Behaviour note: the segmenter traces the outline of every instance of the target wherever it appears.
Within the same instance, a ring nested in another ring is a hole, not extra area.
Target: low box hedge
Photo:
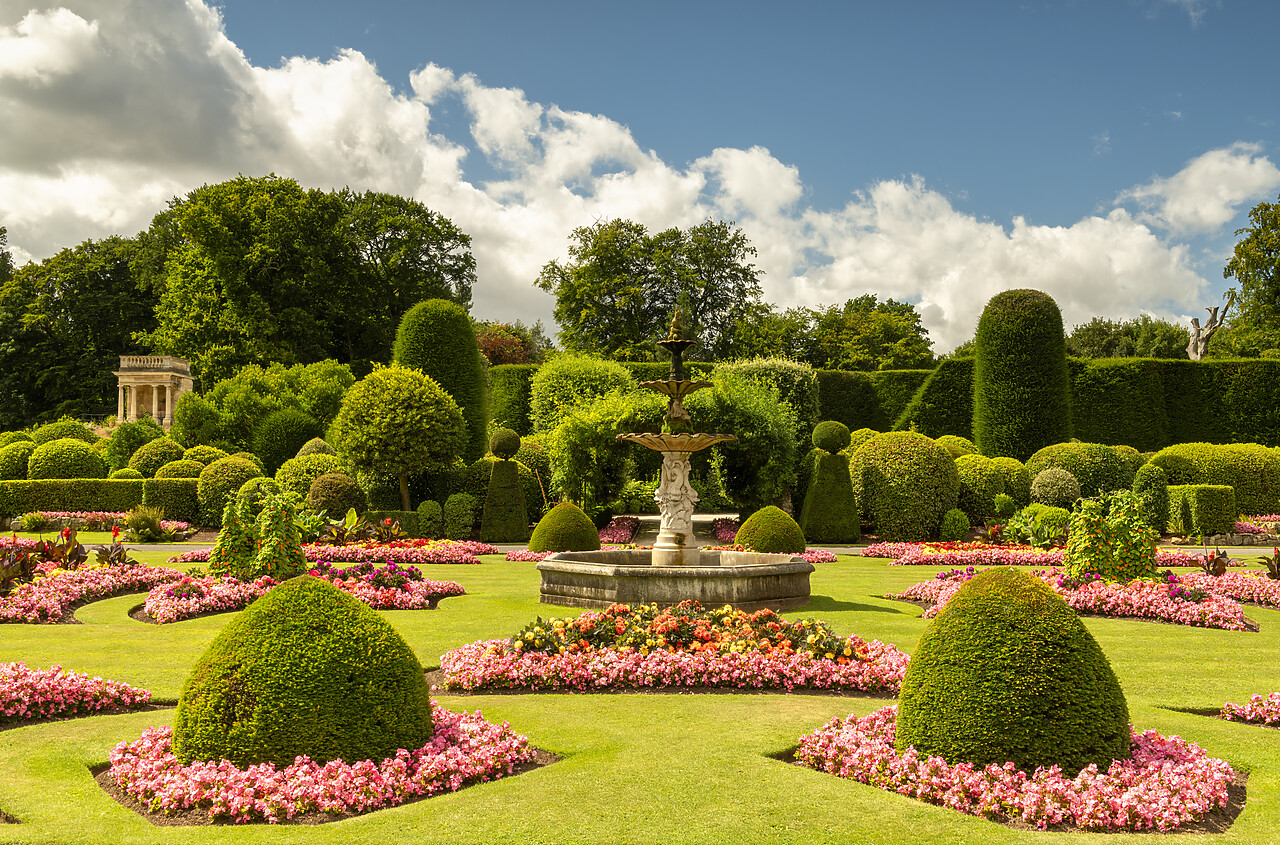
[[[33,511],[99,511],[120,512],[127,511],[143,502],[143,479],[40,479],[36,480],[12,480],[0,481],[0,516],[13,517]]]
[[[1170,508],[1171,530],[1182,535],[1212,535],[1230,533],[1238,516],[1234,489],[1226,485],[1191,484],[1187,485],[1172,485],[1168,487]]]

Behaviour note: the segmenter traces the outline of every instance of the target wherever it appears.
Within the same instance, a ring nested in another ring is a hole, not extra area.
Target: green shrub
[[[1235,490],[1236,505],[1243,513],[1256,514],[1275,513],[1280,507],[1280,454],[1257,444],[1233,444],[1183,443],[1163,449],[1151,458],[1150,463],[1164,469],[1169,485],[1207,484],[1231,486]]]
[[[1081,494],[1080,485],[1072,473],[1058,467],[1050,467],[1039,472],[1032,481],[1031,490],[1031,501],[1049,506],[1070,509]]]
[[[298,409],[284,408],[272,412],[263,417],[254,428],[250,449],[262,459],[265,474],[274,474],[286,461],[292,459],[306,443],[321,436],[324,432],[314,417]]]
[[[630,469],[636,461],[647,457],[636,453],[650,450],[617,440],[617,435],[637,431],[655,431],[659,426],[666,405],[658,394],[637,391],[627,394],[612,393],[594,400],[565,414],[560,424],[547,440],[552,470],[551,487],[563,499],[579,503],[588,509],[602,506],[617,499],[630,477]]]
[[[848,459],[838,450],[834,453],[819,446],[813,450],[816,454],[812,476],[805,496],[799,524],[801,535],[811,543],[834,544],[856,543],[861,539],[859,522],[861,510],[851,481]],[[825,441],[832,445],[842,442],[838,437]],[[815,442],[819,439],[815,430]]]
[[[160,437],[152,440],[140,446],[131,457],[128,465],[142,473],[145,478],[153,477],[158,469],[169,462],[184,459],[184,448],[169,437]]]
[[[626,392],[635,388],[636,383],[626,368],[616,362],[586,355],[559,354],[540,367],[532,378],[530,401],[530,416],[533,432],[547,432],[556,429],[568,414],[612,392]]]
[[[995,497],[1004,493],[1004,476],[995,466],[992,459],[978,454],[964,454],[954,460],[960,481],[959,500],[959,507],[966,513],[972,524],[980,523],[995,513]]]
[[[490,413],[494,421],[524,435],[532,432],[530,401],[533,377],[540,367],[533,364],[504,364],[490,367],[489,372],[491,389],[490,400]]]
[[[745,520],[739,528],[735,537],[735,544],[744,546],[750,550],[762,553],[795,555],[803,553],[806,547],[806,538],[800,526],[792,517],[776,506],[767,506],[758,510]]]
[[[968,761],[978,767],[1009,762],[1026,772],[1058,764],[1069,778],[1093,762],[1104,772],[1113,759],[1128,759],[1130,751],[1129,715],[1124,695],[1104,653],[1072,609],[1038,578],[1007,566],[982,572],[964,584],[923,634],[910,662],[900,691],[895,744],[900,752],[912,746],[923,756],[937,755],[954,764]]]
[[[949,451],[954,459],[966,455],[978,454],[978,450],[975,444],[967,438],[952,434],[946,434],[935,438],[937,442]]]
[[[1128,489],[1103,494],[1095,499],[1081,499],[1072,513],[1068,538],[1063,555],[1063,569],[1069,575],[1076,578],[1088,573],[1100,574],[1105,580],[1127,582],[1137,578],[1147,578],[1156,575],[1155,535],[1142,512],[1138,497]]]
[[[418,303],[404,313],[397,332],[393,352],[393,361],[396,366],[417,370],[435,380],[462,410],[467,432],[463,456],[469,460],[476,460],[486,452],[488,417],[486,363],[479,351],[473,326],[465,310],[454,302],[441,299],[432,299]]]
[[[1147,525],[1160,535],[1169,529],[1170,504],[1167,480],[1164,472],[1159,466],[1147,463],[1138,469],[1132,490],[1137,495],[1140,508]]]
[[[229,456],[247,460],[252,463],[265,475],[264,465],[261,459],[254,453],[241,451],[230,454]]]
[[[133,422],[124,422],[117,426],[111,434],[104,456],[110,468],[116,470],[127,467],[132,456],[142,445],[165,435],[161,426],[148,416]]]
[[[837,453],[849,446],[851,437],[849,428],[840,422],[828,420],[820,423],[814,427],[811,438],[812,442],[815,447],[831,453]]]
[[[1017,509],[1017,504],[1012,497],[1004,493],[999,493],[994,498],[994,516],[999,519],[1007,519],[1015,513]]]
[[[82,423],[76,420],[65,417],[56,421],[39,427],[33,431],[31,437],[37,446],[61,439],[73,439],[88,444],[93,444],[99,441],[99,436]]]
[[[224,457],[228,457],[229,453],[221,449],[211,445],[198,445],[186,449],[183,453],[182,460],[196,461],[206,466],[214,461]],[[248,453],[238,453],[240,457]]]
[[[145,477],[136,470],[129,467],[124,467],[110,472],[107,479],[141,479]]]
[[[551,474],[550,460],[543,441],[543,436],[531,435],[522,437],[521,445],[513,459],[528,469],[528,476],[522,474],[526,498],[526,511],[532,517],[540,517],[550,506],[548,502]]]
[[[258,544],[258,549],[253,565],[252,577],[268,576],[279,583],[308,572],[309,564],[301,549],[301,537],[297,522],[297,511],[290,499],[283,495],[267,494],[263,501],[263,507],[256,520],[255,528]]]
[[[521,444],[520,435],[508,428],[499,427],[495,431],[490,441],[489,450],[495,456],[500,459],[509,459],[514,457],[519,451]]]
[[[1069,440],[1071,433],[1070,385],[1061,314],[1054,300],[1046,294],[1032,290],[1009,290],[992,297],[981,315],[976,332],[973,385],[973,433],[980,452],[990,457],[1009,456],[1025,461],[1044,446]]]
[[[263,508],[267,497],[282,494],[282,487],[271,477],[260,476],[247,479],[235,493],[235,501],[249,520],[256,520]]]
[[[0,449],[17,442],[30,442],[35,445],[31,435],[24,431],[0,432]]]
[[[716,368],[714,381],[735,377],[749,379],[776,389],[779,400],[789,405],[795,413],[794,436],[798,448],[808,440],[813,429],[819,421],[818,382],[813,368],[807,364],[780,358],[758,358],[750,360],[723,364]]]
[[[13,517],[33,511],[106,511],[119,512],[128,511],[142,501],[142,482],[135,480],[111,480],[104,478],[83,478],[79,479],[0,480],[0,516]]]
[[[529,522],[525,505],[525,495],[520,483],[519,466],[514,460],[496,460],[493,466],[482,514],[480,539],[485,542],[494,543],[526,542],[530,537]],[[512,447],[511,454],[517,450]]]
[[[350,468],[340,457],[323,454],[313,454],[300,458],[291,458],[278,468],[274,476],[284,492],[293,494],[300,500],[305,500],[312,485],[320,476],[329,473],[350,473]]]
[[[86,442],[73,438],[64,438],[48,441],[36,446],[29,459],[27,477],[33,479],[107,478],[107,465],[101,455]]]
[[[319,476],[312,483],[306,496],[306,506],[315,512],[323,511],[331,518],[340,518],[353,508],[360,514],[368,509],[367,497],[355,480],[345,473],[327,473]]]
[[[221,524],[217,538],[208,558],[209,573],[217,577],[232,577],[242,581],[252,580],[254,562],[257,552],[256,512],[252,510],[252,501],[250,497],[238,497],[228,501],[221,516]]]
[[[561,502],[550,509],[535,526],[529,542],[529,550],[533,552],[589,551],[601,548],[597,528],[580,508],[569,502]]]
[[[204,468],[198,478],[197,493],[200,507],[201,521],[205,526],[218,527],[226,504],[248,480],[262,475],[257,466],[243,459],[230,456],[215,461]]]
[[[142,483],[141,504],[162,509],[168,519],[197,524],[201,523],[198,493],[198,479],[147,479]]]
[[[471,538],[474,528],[478,509],[476,498],[468,493],[456,493],[448,497],[442,509],[443,530],[446,538],[456,540],[465,540]]]
[[[198,478],[206,465],[196,460],[180,459],[175,461],[171,461],[161,466],[155,473],[154,478]],[[143,477],[139,471],[138,477]],[[128,468],[132,471],[138,471]]]
[[[1040,449],[1026,461],[1027,470],[1033,478],[1048,467],[1059,467],[1071,473],[1079,482],[1081,496],[1092,497],[1104,492],[1130,488],[1133,482],[1133,472],[1127,463],[1112,447],[1095,443],[1065,442],[1044,447]]]
[[[1192,484],[1188,485],[1168,485],[1171,529],[1174,533],[1191,536],[1223,534],[1231,531],[1239,514],[1233,488],[1225,485]]]
[[[1121,444],[1110,446],[1129,470],[1136,475],[1137,470],[1146,463],[1146,459],[1140,451],[1133,447],[1128,445]]]
[[[402,749],[418,749],[430,739],[433,730],[429,687],[417,657],[393,627],[377,613],[322,579],[302,575],[272,590],[228,623],[197,663],[179,700],[173,735],[174,752],[182,762],[226,759],[241,767],[270,761],[282,769],[303,754],[318,763],[334,760],[378,762]]]
[[[943,514],[958,505],[960,481],[955,461],[947,450],[928,437],[914,432],[892,432],[879,435],[864,443],[855,454],[851,466],[851,473],[859,500],[876,526],[882,540],[920,541],[937,537]]]
[[[953,434],[965,437],[973,437],[973,378],[974,358],[955,358],[942,361],[929,375],[906,407],[893,423],[892,429],[896,431],[913,430],[931,437]]]
[[[958,508],[953,508],[945,513],[942,520],[939,534],[942,541],[947,542],[955,542],[963,540],[971,527],[969,518],[964,511]]]
[[[999,473],[1004,481],[1005,493],[1013,498],[1016,506],[1021,508],[1030,503],[1030,496],[1032,477],[1022,462],[1014,458],[1004,457],[991,458],[993,468]]]
[[[298,449],[294,457],[305,457],[312,454],[320,454],[337,455],[337,451],[322,438],[317,437],[308,441]]]
[[[439,538],[443,536],[443,513],[440,503],[434,500],[424,500],[419,504],[417,509],[419,533],[426,538]]]
[[[1004,537],[1007,542],[1029,545],[1039,548],[1048,548],[1062,545],[1066,542],[1072,513],[1065,508],[1050,506],[1039,503],[1031,503],[1014,514],[1004,526]]]
[[[25,441],[16,441],[0,449],[0,480],[23,480],[27,478],[29,460],[36,447],[35,443],[29,439]]]
[[[842,450],[846,455],[851,458],[853,454],[864,443],[882,432],[869,428],[863,428],[851,432],[849,445]]]

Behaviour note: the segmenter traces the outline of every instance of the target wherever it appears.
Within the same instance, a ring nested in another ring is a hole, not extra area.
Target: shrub
[[[613,393],[590,402],[565,414],[560,424],[547,441],[552,469],[551,486],[563,499],[579,503],[588,509],[603,506],[617,499],[629,479],[631,466],[638,460],[648,459],[647,455],[636,454],[650,450],[617,440],[617,435],[630,432],[657,430],[666,405],[658,394],[637,391],[627,394]]]
[[[1168,530],[1170,514],[1170,504],[1167,480],[1164,471],[1157,465],[1146,463],[1137,470],[1132,490],[1137,495],[1141,511],[1148,526],[1161,535]]]
[[[200,507],[201,521],[204,525],[214,527],[220,526],[221,517],[226,504],[248,480],[262,475],[257,466],[244,459],[230,456],[215,461],[204,468],[198,478],[197,493]]]
[[[392,510],[370,510],[365,514],[368,524],[375,527],[381,526],[398,525],[401,532],[408,537],[415,538],[422,536],[419,528],[417,511]]]
[[[954,542],[963,540],[971,527],[969,518],[964,511],[958,508],[953,508],[945,513],[942,520],[940,531],[940,539],[945,542]]]
[[[1183,443],[1163,449],[1151,458],[1150,463],[1163,468],[1169,485],[1205,484],[1230,486],[1235,490],[1236,505],[1244,513],[1273,513],[1280,508],[1280,453],[1255,444],[1231,444]]]
[[[156,470],[154,478],[198,478],[206,465],[196,460],[181,459],[166,463]],[[143,477],[140,472],[137,477]]]
[[[810,543],[839,544],[855,543],[860,540],[860,508],[851,480],[848,459],[838,450],[834,453],[818,446],[811,478],[806,493],[799,523],[802,538],[807,538]],[[839,437],[826,440],[829,446],[843,442]],[[815,442],[819,439],[815,430]]]
[[[73,438],[64,438],[45,442],[36,446],[29,459],[27,477],[33,479],[107,478],[107,466],[105,460],[85,441]]]
[[[994,516],[999,519],[1006,519],[1013,515],[1017,509],[1017,505],[1014,499],[1010,496],[1004,493],[999,493],[994,498]]]
[[[842,423],[828,420],[820,423],[814,427],[811,439],[814,446],[830,453],[837,453],[849,446],[851,438],[849,428]]]
[[[529,471],[527,476],[521,475],[524,479],[527,513],[532,517],[540,517],[550,506],[547,498],[550,491],[551,468],[549,456],[545,447],[542,436],[536,435],[522,436],[521,446],[513,458]]]
[[[1081,499],[1071,515],[1069,535],[1063,554],[1063,569],[1070,576],[1076,578],[1092,573],[1111,581],[1127,581],[1154,576],[1156,572],[1155,534],[1147,524],[1136,495],[1127,489],[1103,494],[1097,499]]]
[[[514,457],[519,451],[521,444],[520,435],[508,428],[499,427],[495,431],[489,445],[489,451],[499,459],[509,459]]]
[[[1185,536],[1224,534],[1231,531],[1239,513],[1233,488],[1225,485],[1193,484],[1189,485],[1169,485],[1167,489],[1169,499],[1171,530]]]
[[[1065,508],[1049,506],[1039,503],[1031,503],[1014,514],[1004,526],[1004,537],[1009,542],[1030,545],[1040,548],[1046,548],[1063,545],[1066,541],[1072,513]]]
[[[268,496],[282,494],[282,488],[274,479],[263,476],[251,478],[243,483],[236,492],[235,501],[243,510],[247,517],[255,520],[261,512]]]
[[[530,400],[533,378],[539,368],[536,364],[505,364],[491,367],[489,371],[491,387],[490,410],[493,420],[524,435],[532,432]]]
[[[910,431],[881,434],[866,442],[854,455],[851,472],[859,500],[877,527],[881,539],[914,541],[936,538],[944,513],[958,505],[960,481],[955,461],[947,450],[926,436]]]
[[[862,428],[850,433],[850,443],[842,450],[846,455],[851,458],[853,454],[864,443],[881,433],[875,429],[867,428]]]
[[[715,372],[716,378],[744,378],[775,388],[780,400],[791,407],[795,415],[794,437],[798,447],[808,439],[812,430],[819,421],[818,381],[815,372],[809,364],[778,358],[758,358],[720,365]]]
[[[179,700],[173,735],[174,754],[185,764],[198,760],[228,760],[241,767],[270,761],[282,769],[304,754],[318,763],[334,760],[376,762],[395,755],[397,749],[417,749],[432,737],[430,693],[422,668],[412,650],[385,618],[324,580],[303,575],[277,587],[249,606],[227,625],[196,664]]]
[[[6,432],[0,433],[0,448],[2,448],[16,442],[31,442],[35,445],[31,435],[23,431],[16,431],[12,432]]]
[[[320,454],[337,455],[337,451],[328,443],[323,439],[319,437],[315,437],[308,441],[299,448],[294,456],[299,458],[314,454]]]
[[[313,483],[321,476],[330,473],[340,473],[349,474],[349,467],[340,457],[323,454],[315,454],[299,458],[290,458],[279,467],[274,476],[282,491],[296,496],[299,501],[305,500]]]
[[[197,524],[201,522],[198,492],[198,479],[147,479],[142,483],[141,504],[162,509],[168,519]]]
[[[324,433],[314,417],[298,409],[284,408],[272,412],[263,417],[253,429],[251,450],[262,459],[265,474],[273,474],[288,460],[294,458],[303,445]]]
[[[142,445],[164,435],[163,428],[151,418],[145,417],[133,422],[124,422],[117,426],[111,434],[104,456],[110,468],[116,470],[127,467],[132,456]]]
[[[535,552],[585,551],[600,549],[599,534],[594,524],[580,508],[570,502],[561,502],[556,505],[538,522],[533,531],[529,543],[529,550]]]
[[[1104,492],[1130,488],[1133,482],[1133,472],[1125,461],[1111,446],[1094,443],[1066,442],[1047,446],[1038,450],[1026,463],[1027,470],[1033,478],[1043,470],[1052,467],[1059,467],[1071,473],[1079,483],[1081,496],[1092,497]]]
[[[835,420],[849,426],[879,425],[887,427],[887,420],[870,374],[862,372],[818,369],[814,371],[818,384],[819,407],[817,416],[823,420]]]
[[[466,422],[466,433],[462,454],[469,460],[477,459],[486,452],[488,418],[486,365],[479,351],[473,326],[465,310],[454,302],[441,299],[432,299],[418,303],[404,313],[397,331],[392,359],[396,366],[417,370],[434,380],[458,405]]]
[[[309,564],[301,549],[301,537],[297,522],[297,512],[291,501],[285,496],[277,494],[267,494],[263,501],[263,507],[256,520],[255,527],[258,549],[253,565],[252,578],[268,576],[279,583],[307,572]]]
[[[1079,483],[1069,471],[1056,467],[1051,467],[1038,473],[1032,481],[1031,490],[1031,500],[1037,503],[1070,509],[1080,497],[1081,492]]]
[[[169,462],[184,459],[184,448],[169,437],[160,437],[152,440],[140,446],[131,457],[128,465],[142,473],[145,478],[153,477],[158,469]]]
[[[216,460],[228,456],[227,452],[221,449],[211,445],[204,444],[195,446],[188,448],[183,452],[182,459],[185,460],[196,461],[206,466]],[[242,456],[247,453],[238,453]]]
[[[923,756],[938,755],[952,764],[969,761],[979,768],[1011,762],[1023,772],[1058,764],[1070,778],[1092,763],[1104,771],[1114,759],[1128,759],[1130,743],[1129,717],[1125,697],[1104,653],[1073,610],[1038,578],[1008,566],[980,572],[956,592],[921,638],[906,671],[899,698],[895,745],[900,752],[912,746]]]
[[[39,427],[30,436],[37,446],[61,439],[73,439],[89,444],[95,444],[100,438],[94,432],[82,423],[76,420],[65,417],[56,421]]]
[[[978,454],[978,450],[975,444],[967,438],[952,434],[946,434],[935,438],[937,442],[949,451],[954,459],[966,455]]]
[[[775,506],[767,506],[757,511],[745,520],[736,533],[734,542],[756,552],[775,554],[790,554],[795,555],[803,553],[806,547],[806,538],[799,524],[789,515]]]
[[[1038,290],[1008,290],[991,298],[980,317],[975,338],[973,394],[973,433],[978,449],[986,456],[1010,456],[1024,461],[1044,446],[1065,441],[1070,437],[1070,384],[1061,314],[1052,298]]]
[[[480,539],[485,542],[495,543],[526,542],[530,535],[524,492],[520,483],[519,466],[515,461],[507,459],[494,461],[482,514]],[[516,446],[510,449],[512,455],[518,447],[518,434]]]
[[[316,512],[324,511],[330,518],[340,518],[353,508],[359,513],[367,510],[367,497],[355,480],[345,473],[326,473],[317,477],[312,483],[307,493],[306,502],[307,507]]]
[[[443,536],[443,512],[440,504],[434,500],[424,500],[419,505],[417,510],[419,534],[426,538],[439,538]]]
[[[264,474],[265,474],[264,466],[260,458],[253,453],[241,451],[230,454],[229,456],[247,460],[252,463]]]
[[[995,497],[1004,493],[1004,477],[994,465],[992,459],[976,454],[964,454],[955,460],[957,472],[960,479],[959,506],[966,514],[972,523],[979,523],[995,513]]]
[[[109,472],[108,479],[142,479],[144,476],[138,471],[129,467],[125,467]]]
[[[1030,496],[1032,477],[1022,462],[1014,458],[1004,457],[991,458],[991,465],[1001,476],[1004,482],[1005,493],[1013,498],[1016,506],[1020,508],[1030,503]]]
[[[1146,463],[1146,459],[1141,452],[1131,446],[1123,444],[1111,446],[1112,450],[1117,454],[1130,472],[1136,474],[1139,468]]]
[[[447,539],[462,540],[470,539],[473,531],[477,512],[477,502],[475,497],[467,493],[456,493],[448,497],[442,509],[443,531]]]
[[[221,516],[221,524],[217,538],[208,558],[209,572],[216,577],[232,577],[245,582],[252,580],[253,564],[257,554],[256,512],[251,511],[251,503],[248,497],[238,497],[228,501]]]
[[[21,480],[27,478],[29,459],[37,446],[32,440],[19,440],[0,448],[0,480]]]
[[[142,483],[135,480],[111,480],[104,478],[84,478],[80,479],[0,480],[0,516],[12,517],[34,511],[100,511],[123,512],[139,504],[142,496]]]
[[[633,389],[637,384],[626,368],[616,362],[585,355],[559,354],[540,367],[532,379],[530,402],[530,418],[534,432],[545,432],[555,430],[568,414],[612,392],[625,392]]]

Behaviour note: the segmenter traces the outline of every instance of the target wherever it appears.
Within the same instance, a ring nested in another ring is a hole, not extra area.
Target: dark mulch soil
[[[198,826],[231,825],[231,821],[210,819],[208,809],[188,809],[169,813],[148,811],[142,803],[122,791],[109,774],[109,764],[102,764],[89,769],[95,779],[105,792],[123,806],[143,817],[154,826]],[[337,821],[364,814],[359,812],[341,813],[314,812],[296,816],[290,820],[281,819],[277,824],[314,825]],[[534,749],[537,758],[533,761],[516,767],[511,774],[503,777],[511,777],[558,762],[562,757],[541,749]],[[419,802],[435,796],[418,796],[391,807],[380,808],[386,810]],[[463,785],[464,790],[483,781],[472,781]],[[250,824],[267,824],[260,821]]]
[[[867,692],[855,690],[802,689],[787,690],[782,688],[754,688],[691,686],[605,688],[580,690],[571,688],[549,689],[537,689],[492,687],[470,690],[446,688],[445,674],[439,668],[425,672],[432,694],[443,696],[455,697],[494,695],[727,695],[805,695],[850,698],[896,699],[898,695],[888,692]]]
[[[1075,611],[1080,618],[1088,618],[1111,619],[1127,621],[1136,621],[1170,625],[1181,625],[1181,623],[1160,619],[1124,616],[1113,616]],[[888,600],[911,604],[927,610],[932,607],[934,603],[929,601],[894,597],[883,595],[877,597]],[[1245,630],[1251,632],[1260,632],[1260,626],[1258,622],[1247,617],[1243,617]],[[1266,607],[1262,605],[1254,605],[1252,606]],[[1186,627],[1196,627],[1194,626],[1182,626]]]
[[[176,707],[176,703],[153,702],[146,704],[126,707],[124,706],[108,708],[86,713],[12,721],[0,721],[0,732],[28,726],[88,718],[99,716],[162,710],[170,710]]]

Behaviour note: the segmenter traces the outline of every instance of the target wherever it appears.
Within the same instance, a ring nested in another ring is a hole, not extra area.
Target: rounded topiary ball
[[[242,451],[241,452],[230,453],[230,457],[234,457],[247,460],[257,466],[260,472],[265,475],[265,471],[263,462],[255,453]]]
[[[362,488],[347,473],[324,473],[314,480],[309,489],[306,500],[307,507],[315,511],[325,511],[330,518],[340,518],[353,508],[359,513],[368,509],[367,497]]]
[[[36,444],[30,440],[17,440],[0,449],[0,480],[23,480],[27,478],[29,458],[36,448]]]
[[[844,449],[850,444],[851,437],[850,428],[838,421],[823,421],[814,427],[811,438],[814,446],[831,453],[839,452]]]
[[[183,452],[182,459],[196,461],[206,466],[214,461],[224,457],[228,457],[228,453],[221,449],[211,445],[202,444],[188,448]]]
[[[967,515],[972,523],[978,523],[995,513],[995,497],[1005,492],[1004,478],[991,459],[977,454],[965,454],[956,459],[955,463],[961,484],[959,496],[959,506]]]
[[[955,461],[946,449],[927,436],[911,431],[882,433],[863,444],[854,455],[851,464],[851,475],[863,509],[875,523],[882,540],[903,541],[919,541],[936,537],[944,514],[958,505],[960,480]]]
[[[227,502],[248,480],[260,476],[261,472],[256,465],[246,460],[232,456],[217,460],[205,467],[200,473],[197,488],[197,495],[203,524],[210,526],[220,526],[222,514]]]
[[[100,438],[84,424],[72,419],[63,419],[41,426],[32,433],[31,438],[38,446],[55,440],[68,438],[78,440],[90,444],[97,442]]]
[[[236,493],[237,502],[247,502],[250,511],[255,518],[263,508],[266,497],[272,495],[279,495],[281,491],[280,485],[273,478],[262,476],[251,478],[243,483]]]
[[[153,477],[158,469],[169,462],[184,459],[184,450],[182,446],[168,437],[162,437],[151,440],[139,447],[130,458],[128,466],[141,472],[143,476],[148,478]]]
[[[197,663],[178,704],[173,735],[174,754],[183,762],[226,759],[241,767],[270,761],[282,769],[302,754],[321,764],[332,760],[381,762],[401,749],[414,750],[428,743],[433,731],[429,686],[415,653],[390,624],[377,613],[324,580],[304,575],[285,582],[254,602],[227,625]]]
[[[331,473],[349,473],[349,467],[342,459],[334,455],[317,453],[298,458],[291,458],[279,467],[274,476],[283,491],[292,493],[300,499],[305,499],[314,481],[324,474]]]
[[[509,459],[515,456],[521,447],[521,439],[519,434],[510,428],[498,428],[490,440],[489,450],[497,457],[501,459]]]
[[[1081,496],[1081,486],[1073,474],[1066,470],[1056,467],[1051,467],[1036,474],[1031,485],[1031,501],[1054,507],[1064,508],[1070,510],[1073,505]]]
[[[155,478],[198,478],[206,465],[198,460],[192,460],[183,458],[165,464],[155,471]]]
[[[991,458],[992,466],[1002,477],[1005,487],[1005,493],[1011,497],[1018,508],[1024,507],[1030,503],[1030,490],[1032,477],[1022,462],[1010,457]]]
[[[1040,449],[1027,460],[1026,467],[1033,479],[1043,470],[1052,467],[1058,467],[1071,473],[1079,483],[1081,496],[1094,497],[1103,492],[1130,488],[1134,479],[1134,472],[1116,450],[1106,444],[1077,442],[1065,442],[1050,445]]]
[[[940,529],[940,539],[945,542],[955,542],[963,539],[971,527],[970,519],[963,509],[955,508],[946,512],[943,517]]]
[[[295,457],[303,445],[323,434],[323,428],[317,420],[306,412],[291,407],[269,412],[254,426],[251,450],[262,459],[265,474],[274,474],[286,461]]]
[[[92,446],[82,440],[71,438],[64,438],[39,444],[31,454],[28,462],[27,479],[40,479],[106,478],[108,471],[106,461]]]
[[[135,480],[145,478],[142,474],[136,470],[129,467],[124,467],[110,473],[108,479],[125,480]]]
[[[961,436],[948,434],[936,438],[937,442],[945,448],[952,454],[953,458],[958,458],[965,455],[978,454],[978,450],[975,444],[970,440]]]
[[[15,442],[24,441],[31,442],[35,445],[32,436],[26,432],[18,431],[12,432],[4,432],[0,433],[0,448],[10,445]]]
[[[337,455],[337,450],[320,437],[315,437],[308,441],[300,447],[294,457],[303,457],[313,454],[320,454]]]
[[[583,551],[596,550],[600,548],[599,534],[591,519],[577,506],[569,502],[561,502],[556,505],[538,522],[533,531],[529,543],[529,550],[535,552]]]
[[[806,544],[804,535],[798,523],[789,515],[778,507],[770,505],[758,510],[746,519],[736,533],[734,542],[756,552],[775,554],[799,554],[805,552]]]
[[[1069,778],[1093,762],[1103,771],[1114,759],[1128,759],[1131,739],[1126,699],[1104,653],[1072,609],[1039,579],[1008,566],[984,571],[964,584],[924,633],[909,663],[899,696],[896,743],[899,752],[914,746],[922,756],[937,755],[954,764],[967,761],[979,767],[1010,762],[1029,773],[1039,766],[1060,765]]]

